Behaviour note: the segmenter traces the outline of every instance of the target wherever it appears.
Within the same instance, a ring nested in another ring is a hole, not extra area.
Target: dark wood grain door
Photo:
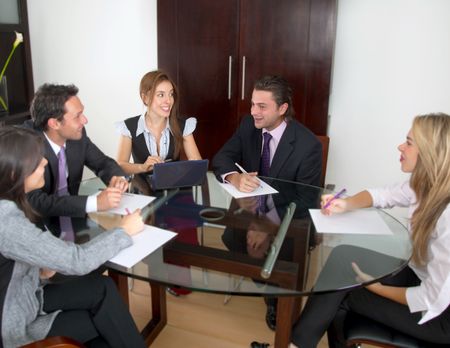
[[[286,78],[293,88],[294,94],[293,102],[297,118],[317,134],[326,134],[331,67],[335,32],[335,0],[246,0],[240,2],[240,44],[239,48],[240,62],[239,80],[240,84],[240,95],[238,107],[238,113],[240,117],[248,112],[251,99],[252,87],[255,80],[265,75],[280,75]]]
[[[328,106],[336,17],[336,0],[158,0],[158,65],[174,78],[181,92],[181,114],[196,116],[199,121],[195,135],[202,157],[210,159],[235,130],[242,116],[249,113],[252,89],[255,80],[266,74],[278,74],[284,76],[294,88],[294,106],[299,120],[317,134],[325,135],[327,131]]]
[[[166,70],[175,79],[180,91],[180,110],[183,115],[189,115],[197,117],[198,123],[195,137],[202,157],[211,159],[223,144],[231,135],[237,127],[237,118],[236,111],[238,48],[238,0],[215,1],[207,0],[163,0],[158,2],[158,64],[160,68]]]

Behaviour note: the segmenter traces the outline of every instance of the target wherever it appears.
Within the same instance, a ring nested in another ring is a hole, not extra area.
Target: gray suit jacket
[[[312,132],[295,120],[289,120],[283,134],[272,161],[269,173],[270,177],[299,182],[312,185],[319,185],[320,183],[322,160],[322,152],[321,143]],[[237,170],[235,162],[239,163],[249,172],[259,171],[262,145],[262,130],[254,127],[253,117],[246,116],[233,136],[228,140],[214,157],[212,163],[213,170],[219,181],[222,181],[220,175]]]
[[[115,255],[121,250],[132,244],[132,239],[120,228],[101,233],[90,241],[81,245],[66,242],[53,236],[50,232],[42,231],[30,222],[14,202],[6,200],[0,200],[0,220],[2,224],[0,228],[0,264],[2,271],[0,275],[0,303],[2,303],[0,317],[3,348],[17,347],[36,340],[43,339],[48,333],[55,318],[59,311],[48,313],[43,312],[43,288],[39,278],[39,268],[46,268],[58,271],[63,274],[74,275],[86,274],[95,269]]]
[[[43,188],[28,193],[28,199],[33,208],[40,213],[43,217],[56,216],[67,216],[80,217],[85,215],[87,196],[79,196],[78,191],[85,166],[92,170],[105,184],[108,184],[112,176],[124,176],[125,174],[116,161],[104,154],[88,137],[84,128],[81,140],[68,140],[66,143],[66,154],[68,170],[68,188],[70,195],[61,197],[56,194],[57,189],[58,167],[58,159],[47,140],[45,138],[45,156],[48,161],[44,174],[45,180],[45,184]],[[33,128],[32,122],[27,122],[24,127]]]

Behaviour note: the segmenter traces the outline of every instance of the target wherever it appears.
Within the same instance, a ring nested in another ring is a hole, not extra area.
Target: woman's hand
[[[375,278],[374,277],[366,273],[362,272],[358,265],[354,262],[351,263],[352,268],[356,275],[356,281],[360,283],[363,283],[371,281]]]
[[[158,156],[148,156],[145,162],[140,165],[142,172],[147,172],[152,170],[155,163],[164,163],[164,161]]]
[[[52,277],[56,274],[56,271],[49,269],[45,268],[41,268],[40,271],[40,275],[39,273],[40,279],[48,279]]]
[[[333,200],[334,195],[330,194],[325,194],[327,195],[322,195],[321,200],[321,210],[324,215],[331,215],[335,213],[342,213],[348,211],[348,205],[345,199],[339,199],[341,198],[334,199]],[[333,199],[328,206],[327,208],[324,208],[325,206],[331,199]]]
[[[141,215],[140,216],[141,211],[140,209],[136,209],[132,214],[124,215],[120,224],[120,228],[121,226],[129,236],[132,236],[137,234],[143,230],[144,226],[144,224]]]

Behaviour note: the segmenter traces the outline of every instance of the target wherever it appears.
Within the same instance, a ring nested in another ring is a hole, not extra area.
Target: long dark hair
[[[174,101],[169,118],[169,122],[170,128],[174,138],[174,158],[178,158],[182,147],[183,141],[182,132],[179,125],[179,117],[178,113],[179,101],[179,97],[178,90],[175,84],[166,73],[160,70],[157,70],[146,73],[142,78],[140,84],[140,95],[143,101],[144,101],[142,96],[145,95],[149,97],[149,101],[152,102],[157,87],[161,82],[166,81],[170,82],[173,85]]]
[[[44,142],[42,136],[32,130],[11,126],[5,126],[0,128],[0,199],[10,200],[16,203],[17,205],[31,221],[36,221],[38,216],[28,203],[25,192],[25,179],[35,171],[44,156]]]

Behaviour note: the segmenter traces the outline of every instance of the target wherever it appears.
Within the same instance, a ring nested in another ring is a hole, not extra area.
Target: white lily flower
[[[21,43],[23,42],[23,34],[19,32],[15,31],[16,37],[16,39],[14,43],[13,44],[14,49],[16,47]]]

